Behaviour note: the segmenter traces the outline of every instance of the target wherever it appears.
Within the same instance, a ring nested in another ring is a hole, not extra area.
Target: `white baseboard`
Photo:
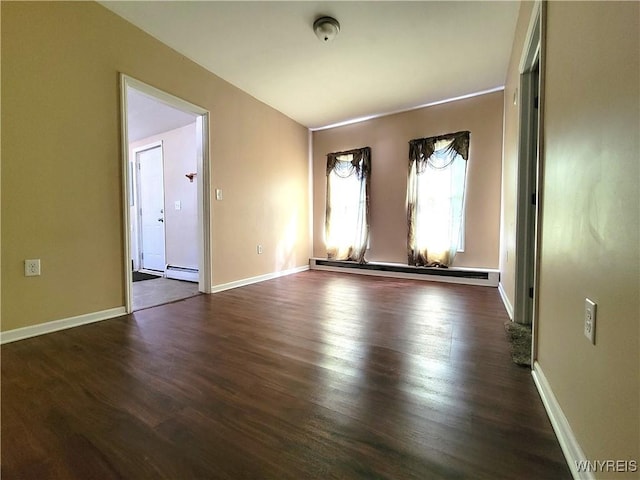
[[[510,319],[512,322],[514,319],[514,314],[513,307],[510,302],[502,285],[502,283],[498,283],[498,290],[501,297],[503,303]]]
[[[127,314],[124,306],[110,309],[58,320],[48,322],[40,324],[11,330],[0,333],[0,344],[3,344],[70,328],[113,318]]]
[[[309,270],[308,264],[303,266],[281,271],[248,278],[223,284],[215,285],[212,286],[211,293],[216,293],[231,289],[249,285],[269,280],[283,276],[289,275]]]
[[[538,362],[534,362],[532,373],[534,381],[564,455],[574,479],[579,480],[594,480],[595,478],[592,472],[579,472],[577,466],[579,462],[587,462],[585,456],[572,430],[570,425],[559,404]]]
[[[124,306],[106,310],[48,322],[36,325],[0,332],[0,344],[8,343],[78,326],[118,317],[126,314],[126,308]],[[283,276],[301,272],[309,269],[308,264],[304,266],[245,279],[224,284],[218,285],[212,287],[212,293],[219,292],[268,280]]]

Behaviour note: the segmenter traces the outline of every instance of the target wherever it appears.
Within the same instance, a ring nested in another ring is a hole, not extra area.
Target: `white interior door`
[[[163,159],[161,145],[137,153],[136,161],[138,172],[138,196],[139,200],[138,207],[140,241],[140,268],[164,272],[166,264],[165,255],[164,199]]]

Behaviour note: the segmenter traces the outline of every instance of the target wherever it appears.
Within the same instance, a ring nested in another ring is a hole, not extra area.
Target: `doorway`
[[[516,233],[516,269],[514,321],[532,326],[532,366],[536,357],[536,352],[538,277],[538,253],[540,232],[541,196],[540,186],[541,170],[541,143],[542,101],[541,72],[543,63],[542,54],[542,4],[538,1],[534,7],[520,64],[520,82],[519,86],[520,98],[519,137],[517,183]]]
[[[209,210],[210,201],[208,147],[208,111],[132,78],[121,74],[121,97],[124,207],[123,212],[125,239],[125,307],[128,312],[173,301],[200,293],[211,293],[210,229]]]

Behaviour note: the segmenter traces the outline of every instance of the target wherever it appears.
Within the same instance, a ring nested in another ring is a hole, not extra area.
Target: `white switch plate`
[[[591,343],[595,345],[596,316],[597,307],[596,303],[586,297],[585,302],[584,327],[584,335],[589,339]]]
[[[263,246],[261,245],[257,245],[257,253],[259,254],[263,254]]]
[[[28,259],[26,260],[25,261],[25,276],[38,276],[41,274],[40,263],[40,259]]]
[[[222,189],[217,188],[216,190],[215,188],[215,194],[216,200],[220,201],[221,200],[223,199],[223,194]]]
[[[174,202],[174,206],[175,210],[181,210],[181,200],[180,202],[179,200]]]

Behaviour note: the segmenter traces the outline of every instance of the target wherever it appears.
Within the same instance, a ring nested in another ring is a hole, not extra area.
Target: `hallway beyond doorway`
[[[199,294],[198,287],[198,283],[169,279],[161,277],[156,279],[132,283],[133,291],[133,310],[135,311],[191,297]]]

